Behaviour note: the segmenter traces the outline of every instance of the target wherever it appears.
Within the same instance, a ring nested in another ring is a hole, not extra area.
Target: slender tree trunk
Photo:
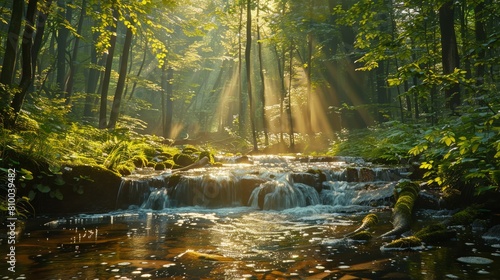
[[[167,115],[166,108],[166,98],[167,76],[167,70],[166,72],[167,63],[168,62],[164,61],[162,66],[161,79],[161,84],[162,88],[161,93],[161,127],[163,135],[163,137],[168,138],[167,136],[166,119]]]
[[[307,47],[308,51],[307,58],[307,66],[306,70],[307,78],[307,108],[306,112],[307,123],[306,121],[307,126],[306,131],[311,137],[313,132],[312,127],[312,113],[313,109],[312,96],[312,67],[313,45],[313,36],[311,30],[307,35]],[[313,19],[314,4],[314,0],[309,0],[309,29],[312,30],[312,25],[311,23]]]
[[[241,37],[243,26],[243,1],[241,1],[239,5],[240,5],[239,23],[238,50],[238,81],[239,103],[239,134],[241,138],[246,138],[246,111],[247,105],[245,101],[245,97],[243,92],[242,75],[242,36]]]
[[[107,127],[107,99],[110,81],[111,77],[111,73],[115,47],[116,43],[116,36],[117,22],[111,27],[111,33],[110,44],[106,58],[106,62],[103,80],[102,79],[101,95],[100,100],[99,123],[99,128],[103,129]],[[116,20],[118,17],[118,12],[116,6],[113,9],[113,16]]]
[[[139,78],[141,74],[146,61],[148,45],[147,40],[145,40],[145,43],[143,51],[143,56],[141,64],[137,73],[137,78]],[[133,84],[132,89],[128,98],[129,102],[131,100],[133,96],[137,85],[137,81],[136,80]]]
[[[246,40],[245,55],[245,63],[247,83],[247,90],[249,101],[250,117],[251,131],[252,129],[253,151],[258,151],[257,139],[255,127],[255,118],[254,114],[255,114],[253,102],[252,92],[251,69],[251,46],[252,42],[251,35],[251,23],[252,19],[251,14],[251,0],[247,0],[247,13],[246,36],[247,42]]]
[[[267,122],[266,111],[266,92],[265,79],[263,62],[262,57],[262,45],[260,28],[259,23],[260,1],[258,0],[257,3],[257,16],[256,20],[257,28],[258,52],[259,66],[259,70],[262,85],[260,93],[260,96],[262,104],[262,124],[264,133],[265,141],[265,146],[269,146],[268,126]]]
[[[487,37],[484,21],[483,17],[485,12],[485,5],[484,1],[480,1],[474,8],[475,30],[475,34],[476,44],[482,44],[486,41]],[[483,61],[486,56],[486,52],[484,48],[479,48],[477,55],[477,60],[478,62],[476,68],[476,84],[480,87],[484,82],[486,70],[485,64]]]
[[[72,95],[73,95],[73,91],[75,76],[77,72],[77,68],[76,64],[78,53],[80,38],[77,36],[74,41],[73,52],[70,60],[69,75],[65,90],[66,96],[66,104],[70,104]],[[81,34],[82,32],[84,16],[86,12],[86,1],[82,1],[81,11],[77,28],[77,34]]]
[[[8,123],[10,123],[9,127],[14,125],[16,118],[22,107],[25,97],[30,86],[32,82],[32,75],[33,71],[32,64],[32,53],[33,37],[35,22],[35,17],[37,9],[37,4],[38,0],[29,0],[26,13],[26,22],[21,46],[22,56],[22,69],[21,80],[19,85],[19,89],[14,96],[11,106],[13,110],[14,118]]]
[[[66,27],[62,27],[58,30],[57,43],[57,68],[56,66],[57,72],[56,71],[57,79],[57,84],[58,84],[61,96],[65,96],[64,92],[65,88],[66,80],[66,60],[67,42],[69,35],[69,31]],[[58,3],[59,9],[61,9],[60,16],[62,18],[69,19],[71,15],[71,9],[64,0],[59,0]]]
[[[439,20],[441,36],[441,49],[443,69],[443,74],[450,74],[454,72],[455,68],[459,68],[459,61],[458,50],[454,25],[454,14],[453,1],[450,0],[444,3],[439,9]],[[460,104],[460,99],[459,84],[455,83],[445,90],[445,95],[446,101],[453,114],[455,114],[457,108]]]
[[[171,68],[173,67],[168,67],[167,72],[166,88],[167,92],[166,109],[167,110],[165,118],[165,131],[166,129],[165,137],[169,138],[173,138],[172,131],[172,123],[174,106],[173,101],[173,89],[174,69]]]
[[[386,62],[381,61],[376,69],[375,73],[376,77],[376,86],[378,109],[378,116],[377,118],[380,123],[387,121],[387,115],[389,114],[388,109],[388,98],[385,83],[385,73],[384,73]]]
[[[288,95],[286,107],[287,114],[288,118],[289,127],[289,131],[290,151],[294,151],[295,147],[294,134],[294,129],[292,113],[291,106],[292,108],[292,102],[291,95],[293,76],[293,52],[294,48],[293,46],[293,42],[290,43],[289,60],[289,78]]]
[[[90,48],[90,62],[91,66],[88,73],[88,79],[86,85],[86,95],[84,109],[84,117],[92,117],[92,109],[94,105],[95,99],[94,95],[97,90],[97,86],[99,82],[100,71],[96,69],[98,63],[102,65],[102,59],[99,63],[97,55],[97,51],[94,45],[100,35],[98,33],[94,33],[93,36],[92,44]]]
[[[37,18],[36,31],[35,38],[33,43],[32,52],[32,61],[33,75],[32,80],[35,81],[35,72],[36,74],[38,55],[43,43],[43,36],[45,29],[47,23],[46,22],[48,15],[49,9],[52,3],[52,0],[47,0],[43,6],[40,10]],[[41,73],[40,69],[38,72]]]
[[[10,102],[10,92],[8,87],[12,85],[15,71],[19,40],[21,29],[22,19],[24,7],[24,1],[12,1],[12,12],[5,44],[5,51],[0,76],[0,84],[4,84],[0,88],[0,99],[3,100],[0,104],[0,113],[6,125],[10,116],[8,109]]]
[[[122,97],[124,90],[126,82],[128,63],[129,56],[133,33],[131,28],[127,28],[123,49],[120,65],[119,76],[114,97],[113,103],[110,115],[110,118],[108,126],[109,128],[114,129],[118,120],[119,115],[122,101]]]
[[[284,53],[282,57],[278,51],[276,46],[274,46],[275,55],[276,55],[278,73],[280,80],[280,97],[279,95],[280,105],[279,125],[280,131],[280,142],[283,143],[284,141],[284,131],[283,127],[284,119],[284,101],[286,94],[285,82],[284,71],[284,64],[285,62]]]

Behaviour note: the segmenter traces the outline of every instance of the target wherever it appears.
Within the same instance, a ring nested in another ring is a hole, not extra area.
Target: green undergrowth
[[[418,164],[419,169],[413,174],[430,187],[440,188],[445,196],[451,197],[450,207],[458,207],[466,203],[474,202],[474,199],[489,199],[492,193],[499,194],[500,178],[500,113],[492,111],[491,107],[479,108],[475,107],[469,111],[462,112],[460,116],[453,116],[445,118],[435,125],[430,125],[426,123],[414,123],[406,124],[394,121],[385,123],[365,129],[349,131],[345,130],[338,133],[329,150],[329,155],[358,156],[377,163],[402,164]]]
[[[50,117],[40,114],[34,115],[23,112],[17,122],[16,128],[10,131],[0,126],[0,169],[4,172],[13,167],[16,171],[16,187],[26,189],[28,194],[24,197],[18,197],[19,209],[28,209],[27,204],[35,198],[38,193],[44,193],[55,199],[64,200],[62,188],[73,188],[75,192],[81,193],[84,189],[80,186],[92,179],[76,175],[68,181],[64,174],[78,166],[94,166],[101,169],[110,171],[120,176],[129,175],[137,168],[149,167],[156,170],[173,169],[183,167],[192,163],[205,156],[209,158],[210,162],[214,163],[213,151],[208,148],[187,145],[183,146],[170,146],[162,137],[140,134],[127,127],[123,127],[112,130],[102,129],[76,122],[64,122],[64,118]],[[0,202],[0,210],[5,210],[6,202],[3,198]],[[8,191],[2,183],[2,193]]]
[[[331,155],[344,156],[356,156],[364,158],[371,161],[377,162],[397,164],[403,161],[408,161],[411,156],[407,153],[417,143],[418,135],[414,132],[418,129],[419,125],[410,125],[397,122],[388,122],[383,124],[364,129],[354,130],[353,131],[343,130],[336,134],[336,139],[332,144],[328,153]]]

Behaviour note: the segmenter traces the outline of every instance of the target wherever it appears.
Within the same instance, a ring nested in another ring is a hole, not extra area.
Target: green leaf
[[[54,184],[59,185],[57,186],[61,186],[65,184],[65,181],[61,178],[63,177],[59,176],[54,180]]]
[[[428,162],[422,162],[420,166],[420,168],[425,169],[432,169],[433,167],[432,163],[434,162],[432,161]]]
[[[52,196],[59,200],[62,200],[63,199],[63,195],[61,191],[59,190],[61,189],[57,189],[52,193],[51,191],[51,196],[54,195]]]
[[[32,172],[26,169],[22,168],[21,168],[19,173],[21,174],[21,178],[24,180],[32,180],[34,178]]]
[[[51,188],[48,186],[40,184],[36,184],[38,185],[35,185],[36,189],[41,192],[43,193],[47,193],[51,191]]]

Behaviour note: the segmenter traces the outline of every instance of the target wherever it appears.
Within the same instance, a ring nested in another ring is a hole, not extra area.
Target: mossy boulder
[[[410,236],[408,237],[400,238],[393,241],[381,247],[382,250],[419,250],[423,248],[422,242],[418,237],[414,236]]]
[[[425,227],[414,234],[414,236],[418,238],[425,243],[430,244],[434,244],[445,241],[449,240],[454,237],[455,237],[456,233],[456,232],[447,229],[445,225],[441,224],[432,224]]]
[[[209,159],[209,163],[212,164],[216,163],[215,162],[215,158],[213,154],[208,151],[204,151],[200,152],[200,153],[198,157],[198,160],[203,159],[201,158],[207,157]]]
[[[200,152],[200,150],[194,146],[190,145],[186,145],[182,150],[182,154],[199,154]]]
[[[189,154],[183,153],[179,153],[181,154],[176,154],[173,159],[176,164],[183,167],[187,166],[194,163],[196,160],[198,158]]]
[[[62,173],[59,179],[63,184],[57,186],[58,197],[51,197],[50,193],[44,193],[38,192],[31,203],[35,209],[35,214],[57,214],[62,213],[67,214],[88,212],[86,213],[108,212],[115,209],[115,203],[121,181],[121,175],[116,172],[99,165],[73,165],[62,168]],[[19,188],[20,192],[19,194],[23,196],[30,195],[21,191],[22,190],[28,192],[30,188]],[[49,185],[56,190],[55,184]]]
[[[475,205],[466,208],[452,215],[452,216],[448,222],[449,225],[468,225],[472,223],[480,214],[481,213],[479,207]]]
[[[174,168],[175,164],[176,163],[172,160],[165,160],[167,161],[163,161],[163,163],[165,166],[165,168],[170,169]]]
[[[154,168],[156,169],[154,170],[161,171],[166,169],[166,168],[165,164],[162,162],[158,163],[157,163]]]

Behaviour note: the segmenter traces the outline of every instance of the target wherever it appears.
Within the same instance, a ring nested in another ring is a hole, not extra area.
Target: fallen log
[[[399,189],[397,201],[393,209],[393,213],[392,218],[393,229],[381,235],[380,238],[391,238],[395,236],[399,236],[406,231],[410,230],[413,211],[413,207],[416,199],[417,199],[420,188],[418,184],[414,182],[406,181],[400,181],[395,189]]]

